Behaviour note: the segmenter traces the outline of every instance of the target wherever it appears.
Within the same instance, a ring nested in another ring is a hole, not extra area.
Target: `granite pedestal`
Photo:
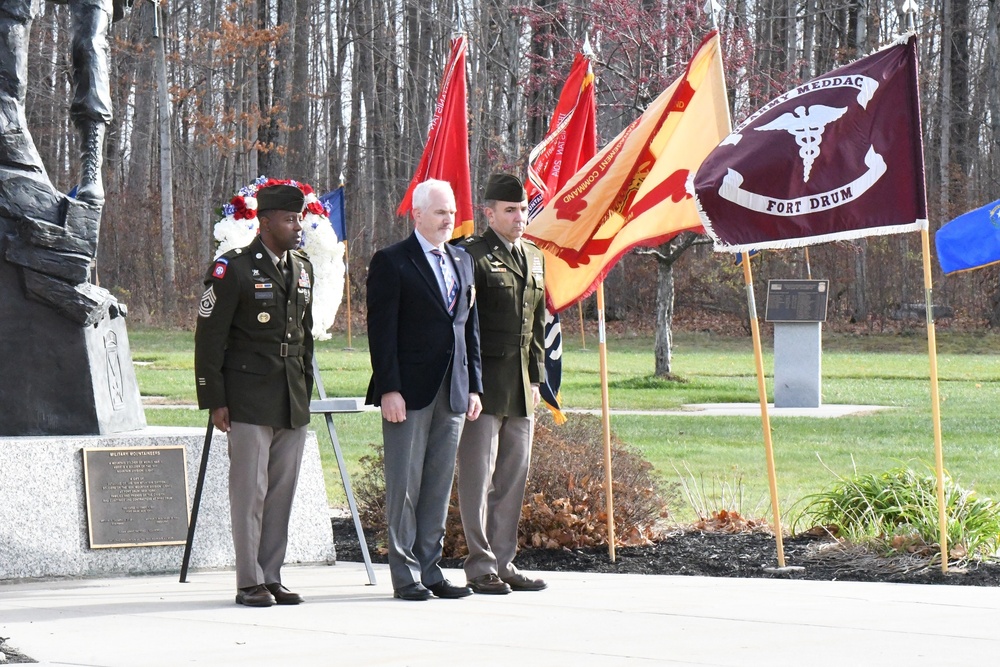
[[[0,580],[52,577],[98,576],[179,572],[184,546],[153,546],[89,549],[84,486],[82,449],[86,447],[109,448],[130,447],[145,448],[184,445],[187,463],[188,508],[194,496],[204,441],[204,429],[153,427],[112,436],[38,437],[0,438]],[[287,563],[330,563],[336,561],[328,504],[316,435],[308,433],[300,478],[291,516]],[[226,435],[217,433],[213,438],[191,557],[191,570],[234,567],[228,495],[228,460]]]
[[[782,408],[818,408],[821,404],[821,342],[822,322],[776,322],[774,326],[774,406]]]

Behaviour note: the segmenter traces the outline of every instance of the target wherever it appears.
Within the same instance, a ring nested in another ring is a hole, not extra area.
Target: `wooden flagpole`
[[[351,291],[349,269],[349,264],[348,243],[345,239],[343,242],[344,248],[344,262],[345,266],[344,281],[344,289],[346,300],[347,339],[347,343],[346,350],[353,350],[352,346],[351,301]]]
[[[580,326],[581,338],[581,349],[586,350],[586,342],[584,324],[584,319],[582,307],[582,301],[578,303],[578,310]]]
[[[611,449],[610,432],[610,415],[608,381],[606,337],[603,280],[597,286],[597,300],[599,335],[599,350],[602,404],[602,424],[604,447],[605,481],[606,499],[606,516],[608,536],[608,549],[611,562],[616,562],[615,539],[615,528],[613,504],[613,483]]]
[[[941,572],[948,573],[948,541],[946,507],[945,503],[943,453],[938,376],[935,327],[933,315],[933,296],[929,240],[929,232],[925,227],[921,232],[925,294],[925,303],[930,372],[933,428],[935,451],[935,462],[939,516],[939,538],[941,553]]]
[[[764,373],[759,326],[753,288],[753,282],[749,252],[742,252],[742,259],[753,342],[764,441],[771,502],[773,514],[773,528],[776,540],[778,564],[780,568],[784,568],[785,564],[779,503],[768,410],[768,405]]]

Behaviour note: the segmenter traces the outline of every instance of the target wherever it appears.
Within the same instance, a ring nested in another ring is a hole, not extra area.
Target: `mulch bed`
[[[521,549],[514,563],[521,569],[531,572],[551,571],[756,578],[771,578],[989,586],[1000,586],[1000,563],[975,563],[961,568],[951,567],[948,574],[942,574],[939,564],[930,564],[926,557],[907,555],[890,558],[874,556],[855,549],[846,549],[829,537],[799,536],[783,539],[786,566],[803,566],[802,572],[770,573],[763,569],[777,567],[777,549],[773,535],[761,532],[730,533],[677,530],[648,546],[617,548],[615,563],[610,561],[606,547],[575,549]],[[350,518],[333,518],[333,529],[338,561],[364,562]],[[373,562],[385,563],[387,559],[373,548],[374,536],[366,532],[366,539],[371,549]],[[445,568],[462,568],[461,559],[447,558],[441,562]]]

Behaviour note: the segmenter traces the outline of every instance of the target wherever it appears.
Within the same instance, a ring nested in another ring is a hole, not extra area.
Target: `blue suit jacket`
[[[367,328],[373,373],[365,402],[379,406],[383,395],[395,391],[402,393],[408,410],[422,409],[431,404],[450,367],[450,407],[455,413],[467,411],[469,393],[482,393],[481,367],[473,269],[471,258],[463,249],[446,244],[445,248],[452,260],[459,286],[459,296],[453,316],[449,314],[436,278],[415,235],[376,252],[370,263],[367,281]]]

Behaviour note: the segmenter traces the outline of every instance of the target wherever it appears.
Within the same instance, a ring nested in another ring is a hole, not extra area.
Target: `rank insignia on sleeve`
[[[200,300],[199,313],[199,317],[207,318],[211,316],[216,301],[216,297],[214,293],[214,285],[210,285],[206,291],[203,294]]]
[[[216,262],[212,271],[213,277],[217,279],[222,279],[225,275],[227,270],[228,260],[224,258],[219,258]]]

